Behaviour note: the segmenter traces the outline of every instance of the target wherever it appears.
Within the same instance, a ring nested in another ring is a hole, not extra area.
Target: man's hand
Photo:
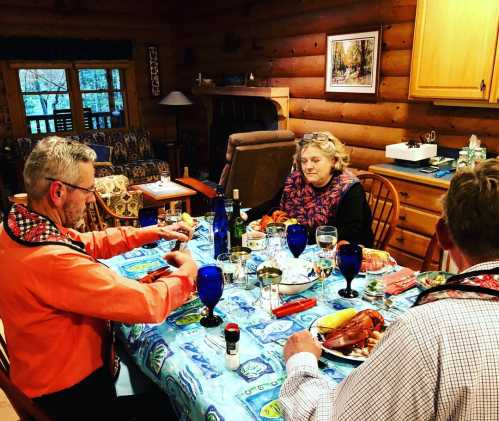
[[[168,252],[164,257],[164,258],[168,263],[178,268],[178,271],[174,272],[180,275],[187,276],[193,283],[197,276],[197,265],[192,258],[190,253],[187,249],[183,251]]]
[[[144,228],[146,229],[153,230],[161,239],[170,240],[178,240],[182,242],[188,241],[192,238],[193,232],[193,228],[183,222],[178,222],[173,224],[159,227],[155,226]]]
[[[292,335],[285,344],[283,352],[285,361],[286,361],[293,355],[300,352],[310,352],[319,360],[321,353],[321,346],[318,340],[314,339],[309,331],[301,331]]]

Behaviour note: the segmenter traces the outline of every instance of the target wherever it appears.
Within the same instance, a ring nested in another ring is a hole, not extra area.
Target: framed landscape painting
[[[327,51],[326,64],[325,91],[326,97],[333,99],[375,99],[378,92],[380,52],[381,30],[377,29],[372,31],[327,35],[326,40]]]

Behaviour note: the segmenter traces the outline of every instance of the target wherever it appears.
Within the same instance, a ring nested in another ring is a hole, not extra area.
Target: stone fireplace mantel
[[[231,96],[254,97],[267,98],[273,103],[276,109],[278,118],[278,129],[287,129],[289,116],[289,87],[259,87],[237,86],[225,86],[223,87],[195,87],[192,89],[192,93],[197,96],[206,97],[218,95],[221,96]],[[206,103],[207,109],[210,110],[211,108],[210,104]],[[211,113],[209,112],[208,120],[211,120]]]

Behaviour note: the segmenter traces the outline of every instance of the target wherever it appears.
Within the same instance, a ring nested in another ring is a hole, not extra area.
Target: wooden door
[[[497,40],[499,8],[499,0],[418,0],[411,69],[410,97],[485,100],[489,99]]]

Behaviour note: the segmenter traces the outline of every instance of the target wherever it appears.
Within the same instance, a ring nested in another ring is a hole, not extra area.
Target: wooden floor
[[[19,417],[12,407],[8,399],[4,394],[3,390],[0,390],[0,421],[18,421]],[[3,325],[0,319],[0,331],[3,336]]]

